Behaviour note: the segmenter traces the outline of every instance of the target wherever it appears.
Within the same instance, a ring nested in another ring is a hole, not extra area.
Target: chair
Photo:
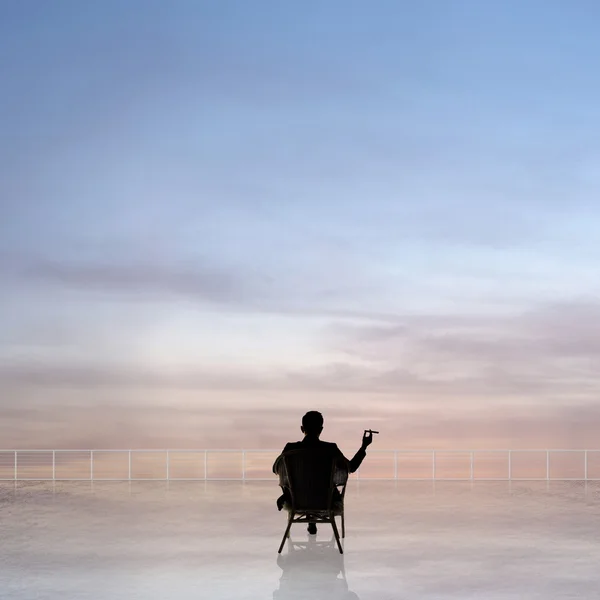
[[[348,478],[348,471],[339,469],[336,465],[334,476],[334,483],[337,487],[341,487],[341,491],[340,493],[342,501],[341,506],[341,518],[342,538],[345,538],[345,511],[344,513],[346,485]]]
[[[347,475],[345,481],[343,471],[336,468],[337,457],[324,455],[322,451],[309,448],[288,451],[282,454],[283,474],[283,479],[288,487],[291,501],[287,526],[278,553],[281,553],[284,544],[293,523],[331,523],[339,551],[343,553],[340,538],[335,520],[336,515],[341,516],[343,538],[345,534],[343,502]],[[341,493],[342,501],[335,503],[333,498],[336,483],[344,486]]]

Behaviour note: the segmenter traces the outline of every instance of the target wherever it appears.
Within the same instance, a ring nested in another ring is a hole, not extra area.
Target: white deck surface
[[[341,557],[331,540],[331,526],[320,526],[315,540],[300,523],[292,527],[292,541],[278,558],[277,550],[285,527],[285,514],[276,511],[275,500],[280,490],[275,482],[245,482],[34,483],[0,484],[0,598],[13,600],[228,599],[402,599],[552,600],[565,598],[592,599],[600,598],[600,486],[596,483],[488,483],[352,482],[347,489],[345,554]]]

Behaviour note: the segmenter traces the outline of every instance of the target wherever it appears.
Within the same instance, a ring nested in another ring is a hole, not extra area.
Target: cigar
[[[370,430],[365,430],[365,432],[368,432],[372,434],[379,434],[379,432],[378,431],[374,431],[369,429]]]

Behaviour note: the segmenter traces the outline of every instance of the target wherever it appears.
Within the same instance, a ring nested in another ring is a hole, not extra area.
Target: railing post
[[[550,467],[549,460],[550,454],[548,448],[546,451],[546,480],[549,481],[550,471]]]
[[[166,453],[166,479],[168,482],[169,478],[169,451],[167,448]]]
[[[246,457],[245,450],[242,450],[242,480],[245,481],[246,477]]]
[[[398,452],[396,449],[394,452],[394,479],[397,480],[398,478]]]
[[[90,481],[94,480],[93,479],[93,461],[94,451],[92,450],[90,450]]]
[[[130,449],[128,452],[128,480],[131,481],[132,469],[131,470],[132,462],[132,453]]]
[[[14,479],[16,482],[17,478],[17,450],[15,450],[14,453]]]
[[[470,451],[470,479],[473,480],[474,476],[474,452],[472,451]]]
[[[204,479],[205,481],[208,479],[207,474],[207,450],[204,450]]]
[[[508,453],[508,480],[511,481],[512,477],[512,452],[509,448]]]
[[[588,478],[588,452],[586,449],[584,452],[584,478],[587,482]]]
[[[432,452],[432,479],[435,480],[436,478],[436,462],[435,460],[436,456],[436,452],[434,449]]]
[[[56,478],[56,452],[54,449],[52,452],[52,478],[54,482]]]

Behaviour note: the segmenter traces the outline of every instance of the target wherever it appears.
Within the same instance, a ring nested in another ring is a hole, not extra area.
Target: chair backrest
[[[283,454],[283,462],[290,488],[292,507],[296,510],[330,510],[334,488],[334,478],[336,458],[331,454],[320,449],[306,448],[288,451]]]

